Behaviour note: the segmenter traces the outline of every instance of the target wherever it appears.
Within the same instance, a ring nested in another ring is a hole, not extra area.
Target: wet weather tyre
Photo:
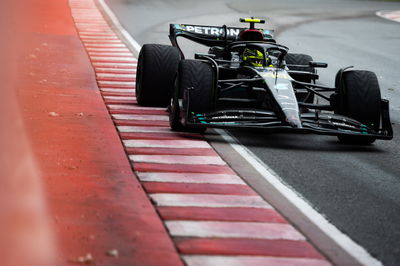
[[[211,65],[207,62],[196,60],[182,60],[179,67],[178,79],[179,89],[182,93],[183,101],[183,108],[187,114],[203,114],[212,111],[215,104],[214,94],[215,82],[214,71]],[[206,125],[202,127],[195,130],[199,132],[206,130]]]
[[[180,59],[180,55],[179,50],[175,47],[167,45],[153,44],[144,44],[140,52],[138,62],[136,82],[136,97],[139,105],[145,106],[166,107],[170,102],[174,86],[174,81],[179,63]]]
[[[285,57],[286,64],[293,65],[295,66],[288,66],[289,70],[298,71],[305,71],[315,73],[315,68],[309,66],[309,62],[314,60],[313,59],[310,55],[302,54],[300,54],[288,53]],[[310,83],[312,79],[306,79],[302,80],[298,80],[302,81]],[[300,65],[305,65],[304,67],[302,66],[297,66]]]
[[[375,73],[368,71],[352,70],[343,72],[342,82],[339,87],[339,94],[338,96],[341,108],[337,113],[347,116],[356,120],[377,131],[380,129],[381,107],[381,95],[378,81]],[[353,144],[371,144],[377,139],[373,137],[355,136],[338,136],[339,140],[344,143]]]
[[[302,54],[288,53],[285,57],[286,64],[290,65],[294,65],[292,66],[288,66],[289,70],[298,71],[304,71],[309,72],[316,73],[315,68],[309,66],[309,62],[314,60],[313,59],[310,55]],[[308,103],[313,103],[314,98],[314,94],[310,94],[307,98],[308,93],[301,93],[303,94],[298,94],[298,97],[300,101],[304,101]],[[310,83],[312,82],[312,79],[304,77],[297,77],[296,80],[301,82]],[[295,84],[295,88],[299,86]],[[304,67],[298,65],[305,65]]]

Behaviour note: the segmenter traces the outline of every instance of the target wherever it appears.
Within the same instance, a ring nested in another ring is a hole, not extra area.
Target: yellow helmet
[[[244,52],[243,53],[243,63],[246,65],[248,65],[256,67],[262,67],[264,62],[264,54],[260,51],[256,49],[245,48]]]

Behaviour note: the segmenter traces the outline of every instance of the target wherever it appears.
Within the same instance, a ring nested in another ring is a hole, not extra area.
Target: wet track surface
[[[400,116],[400,74],[398,67],[400,60],[398,49],[400,45],[400,23],[388,21],[375,16],[375,11],[386,9],[400,10],[400,2],[348,1],[281,1],[277,3],[270,1],[254,1],[247,5],[244,1],[204,1],[196,6],[190,1],[130,1],[118,2],[109,0],[110,5],[119,17],[124,26],[140,44],[149,43],[168,43],[168,24],[172,22],[185,22],[216,25],[237,23],[239,17],[249,13],[256,16],[272,17],[273,25],[285,31],[278,31],[278,41],[290,47],[292,51],[310,54],[315,60],[329,63],[329,69],[318,71],[321,75],[320,83],[333,85],[333,77],[339,68],[352,65],[359,69],[368,69],[376,72],[381,86],[382,96],[390,100],[395,137],[392,141],[380,141],[368,146],[341,145],[335,137],[311,135],[271,134],[243,131],[231,131],[238,139],[281,177],[283,181],[295,190],[339,229],[348,235],[386,265],[399,265],[400,259],[400,147],[398,136]],[[334,17],[347,17],[340,20]]]

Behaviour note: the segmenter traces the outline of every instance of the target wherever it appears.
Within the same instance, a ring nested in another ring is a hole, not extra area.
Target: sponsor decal
[[[237,119],[240,117],[238,116],[214,116],[216,117],[212,117],[212,119]]]
[[[200,26],[184,25],[180,25],[181,29],[188,32],[197,34],[208,35],[220,36],[224,34],[224,29],[220,27]],[[241,29],[237,28],[227,28],[227,35],[231,37],[235,37],[239,35]]]
[[[286,73],[278,73],[270,71],[270,72],[263,73],[262,76],[266,78],[278,78],[291,80],[291,77]]]
[[[337,122],[332,121],[332,124],[336,126],[348,127],[352,128],[356,128],[357,127],[348,124]]]
[[[277,98],[279,100],[291,100],[292,98],[288,96],[284,95],[277,95],[276,99]]]
[[[285,83],[280,83],[282,84],[276,84],[275,87],[276,90],[287,90],[289,89],[289,85]]]

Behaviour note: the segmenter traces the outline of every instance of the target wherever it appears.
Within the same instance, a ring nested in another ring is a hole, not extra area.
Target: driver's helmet
[[[243,64],[246,65],[256,67],[262,67],[264,62],[264,53],[256,49],[245,48],[244,52],[243,53]]]

